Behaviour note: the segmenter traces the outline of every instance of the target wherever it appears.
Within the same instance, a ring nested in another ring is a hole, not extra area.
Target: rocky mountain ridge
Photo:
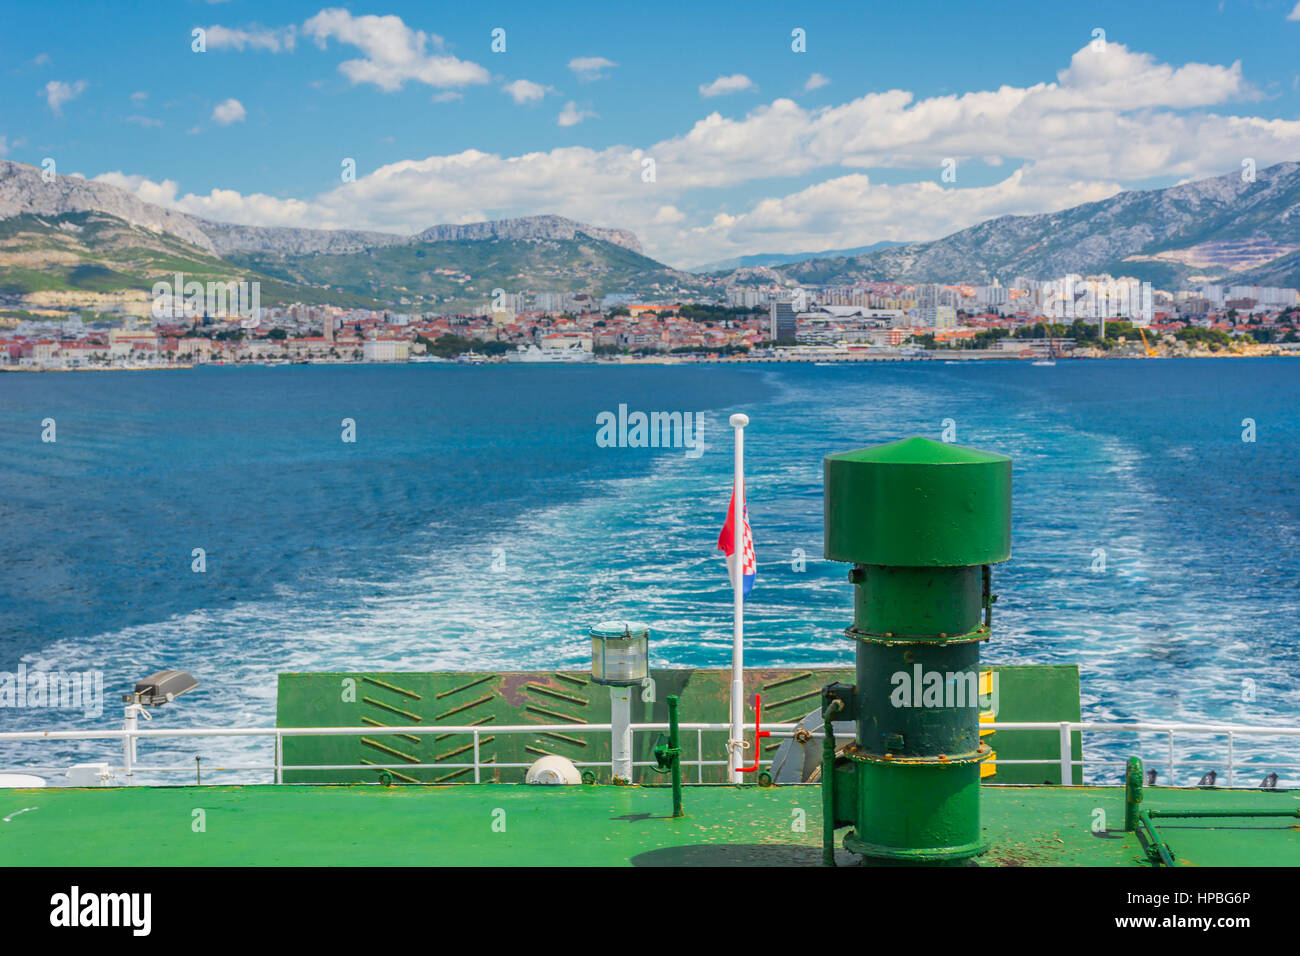
[[[581,233],[620,246],[639,255],[644,253],[637,236],[629,230],[594,226],[556,215],[542,215],[464,224],[438,224],[413,235],[357,230],[254,226],[214,221],[149,203],[120,187],[75,176],[62,175],[47,183],[38,167],[0,159],[0,220],[25,214],[52,216],[86,212],[103,212],[136,226],[172,234],[207,252],[222,256],[234,253],[268,253],[292,256],[316,254],[345,254],[420,242],[505,239],[539,240],[550,239],[572,240]]]

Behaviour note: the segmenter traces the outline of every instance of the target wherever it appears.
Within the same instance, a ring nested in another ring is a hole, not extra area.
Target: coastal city
[[[710,297],[655,302],[619,293],[598,298],[584,293],[507,293],[499,288],[482,307],[457,313],[405,313],[296,303],[262,308],[256,283],[199,283],[159,284],[152,298],[126,294],[82,304],[29,295],[0,309],[0,371],[175,368],[228,364],[444,362],[485,363],[916,360],[929,357],[1023,359],[1300,354],[1300,301],[1296,289],[1215,284],[1169,293],[1130,277],[1071,275],[1044,281],[1018,277],[1005,285],[904,284],[887,282],[793,288],[746,269]]]

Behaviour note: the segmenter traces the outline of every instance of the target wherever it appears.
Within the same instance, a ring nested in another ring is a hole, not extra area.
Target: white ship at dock
[[[506,354],[506,361],[514,363],[570,363],[589,362],[593,360],[593,353],[582,348],[578,345],[552,348],[541,348],[534,344],[518,346],[515,352]]]

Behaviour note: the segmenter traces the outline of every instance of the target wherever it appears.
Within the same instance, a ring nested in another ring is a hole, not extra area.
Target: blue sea
[[[52,709],[0,709],[0,729],[119,727],[121,697],[139,677],[169,666],[191,670],[201,688],[156,714],[152,727],[273,724],[278,671],[583,668],[590,662],[585,628],[600,619],[631,617],[651,623],[655,666],[729,666],[731,594],[716,542],[729,497],[732,466],[731,412],[747,412],[748,504],[758,560],[758,582],[747,607],[747,665],[780,666],[848,664],[852,596],[843,565],[822,560],[822,456],[917,434],[938,439],[949,418],[958,442],[1014,457],[1014,557],[993,572],[999,599],[985,659],[1009,663],[1078,663],[1086,719],[1300,724],[1300,362],[1284,359],[1061,362],[1050,368],[1015,362],[632,366],[310,366],[0,375],[0,669],[102,670],[108,702],[100,718]],[[596,417],[623,404],[629,410],[701,413],[705,452],[677,448],[599,447]],[[120,746],[42,744],[0,747],[0,766],[119,756]],[[254,744],[203,741],[206,764],[254,753]],[[150,746],[149,763],[192,761],[195,748]],[[1203,741],[1180,753],[1193,759],[1219,753]],[[55,419],[56,442],[42,442],[43,420]],[[344,418],[355,422],[355,442],[343,442]],[[195,549],[204,549],[206,571],[193,571]]]

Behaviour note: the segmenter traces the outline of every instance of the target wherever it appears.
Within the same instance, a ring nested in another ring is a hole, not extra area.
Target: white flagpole
[[[733,550],[735,570],[733,580],[733,639],[729,768],[733,783],[741,783],[743,775],[737,770],[743,763],[744,719],[743,624],[744,508],[745,496],[743,460],[744,456],[744,429],[749,423],[748,417],[741,412],[731,416],[729,422],[735,432],[735,450],[733,522]]]

